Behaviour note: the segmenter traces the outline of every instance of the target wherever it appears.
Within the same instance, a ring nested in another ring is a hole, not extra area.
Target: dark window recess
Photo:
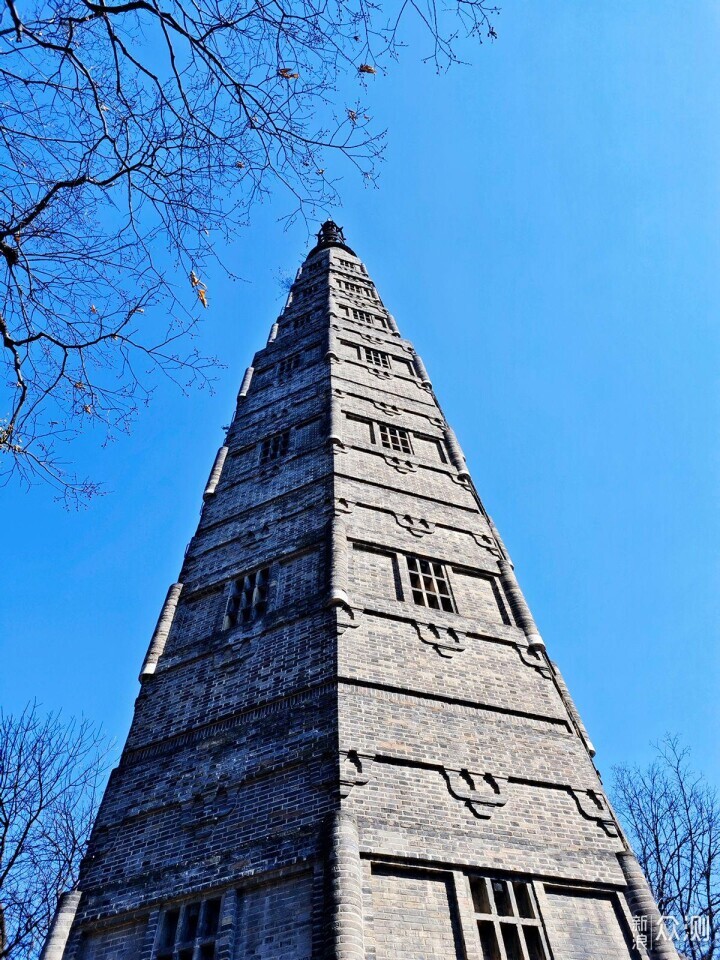
[[[262,441],[260,449],[260,463],[263,464],[274,461],[286,455],[289,449],[290,432],[289,430],[268,438]]]
[[[379,431],[382,446],[388,449],[405,454],[412,454],[412,449],[409,436],[408,431],[402,428],[391,425],[379,424]]]
[[[312,311],[308,313],[305,313],[298,316],[293,319],[293,324],[296,329],[298,329],[310,322],[313,317]]]
[[[207,900],[188,903],[165,911],[162,917],[155,955],[156,960],[215,960],[215,943],[219,926],[221,898],[213,898]]]
[[[286,379],[295,370],[300,366],[300,354],[293,354],[293,355],[283,358],[278,365],[278,373],[279,379]]]
[[[512,904],[510,898],[508,885],[505,881],[499,880],[492,880],[492,889],[497,913],[502,916],[513,916],[513,911]]]
[[[495,926],[491,921],[478,921],[478,929],[481,945],[483,960],[501,960],[496,931]]]
[[[261,568],[236,581],[232,586],[224,621],[224,629],[229,629],[235,625],[248,623],[260,617],[266,612],[268,599],[268,592],[269,572],[268,568]]]
[[[523,918],[536,919],[536,914],[534,909],[531,895],[527,884],[523,882],[515,882],[512,884],[515,895],[515,900],[517,907],[518,915]]]
[[[547,953],[540,925],[539,913],[532,886],[528,882],[493,878],[475,877],[470,879],[471,889],[483,960],[500,960],[501,954],[498,944],[502,943],[507,960],[524,960],[525,956],[530,960],[547,960]]]
[[[171,909],[164,912],[158,944],[158,955],[163,955],[167,953],[172,953],[176,938],[180,913],[180,909]]]
[[[438,609],[450,612],[455,612],[455,607],[446,573],[442,564],[436,561],[410,556],[407,560],[413,599],[416,604],[434,609]]]
[[[390,359],[389,355],[378,350],[366,347],[364,349],[365,360],[370,364],[386,369],[390,369]]]

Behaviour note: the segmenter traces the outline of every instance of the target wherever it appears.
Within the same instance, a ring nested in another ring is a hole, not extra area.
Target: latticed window
[[[263,464],[276,460],[286,455],[289,449],[290,431],[288,430],[263,440],[260,449],[260,463]]]
[[[342,258],[338,258],[337,261],[340,266],[344,269],[350,272],[358,272],[360,268],[357,264]]]
[[[373,348],[364,347],[364,353],[366,362],[375,366],[387,369],[390,369],[390,359],[389,355]]]
[[[404,429],[396,426],[391,425],[379,424],[379,431],[382,446],[397,452],[408,454],[412,454],[412,449],[408,432]]]
[[[188,903],[164,911],[161,922],[158,942],[155,952],[156,960],[215,960],[215,943],[219,925],[221,901],[220,897],[205,900]]]
[[[475,914],[483,960],[500,960],[504,956],[511,960],[546,960],[548,955],[537,904],[531,884],[523,881],[475,877],[470,880]]]
[[[446,573],[443,565],[439,562],[417,557],[409,556],[407,561],[413,598],[414,602],[419,605],[451,612],[456,612]]]
[[[336,279],[337,286],[342,290],[359,295],[367,299],[375,300],[379,299],[371,283],[356,283],[341,279]]]
[[[283,358],[278,365],[278,375],[280,379],[285,379],[295,370],[300,366],[300,354],[293,354],[293,355]]]
[[[376,325],[386,329],[387,324],[383,318],[357,308],[352,308],[352,316],[354,320],[365,323],[372,326]]]
[[[228,629],[236,625],[247,623],[262,616],[267,609],[268,595],[269,572],[268,568],[262,568],[244,576],[233,584],[228,602],[224,624],[224,628]]]

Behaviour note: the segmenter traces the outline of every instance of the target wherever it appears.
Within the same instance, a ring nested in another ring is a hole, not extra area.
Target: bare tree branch
[[[622,766],[615,767],[613,792],[615,805],[662,914],[678,920],[679,941],[675,943],[682,955],[693,960],[714,960],[720,949],[720,801],[716,790],[690,766],[690,750],[682,745],[677,737],[668,736],[657,748],[657,757],[647,770]]]
[[[215,247],[247,223],[253,206],[270,195],[283,195],[288,218],[308,218],[337,201],[336,179],[328,173],[335,157],[349,162],[371,182],[384,135],[370,131],[370,119],[360,101],[344,102],[349,77],[361,97],[368,78],[399,52],[405,20],[414,15],[427,31],[430,59],[439,70],[457,61],[458,36],[495,37],[488,0],[399,0],[384,9],[370,0],[251,0],[6,0],[0,11],[0,352],[4,371],[0,429],[0,477],[47,478],[69,500],[85,499],[99,488],[68,474],[59,458],[60,445],[91,425],[110,437],[129,428],[140,404],[147,402],[157,373],[167,374],[183,387],[209,381],[213,364],[188,346],[207,301],[204,286],[189,286],[186,277],[200,277]]]
[[[10,960],[34,960],[46,937],[60,893],[74,886],[79,866],[97,810],[108,754],[105,738],[86,720],[64,722],[58,714],[42,715],[36,705],[32,703],[18,716],[0,714],[0,958]]]

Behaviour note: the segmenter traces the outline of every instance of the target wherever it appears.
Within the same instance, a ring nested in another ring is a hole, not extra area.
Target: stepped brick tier
[[[642,874],[610,808],[593,761],[593,746],[519,588],[512,562],[473,485],[461,448],[436,399],[426,368],[389,313],[364,267],[334,223],[327,222],[299,271],[284,310],[242,381],[235,415],[209,476],[200,523],[161,613],[144,663],[132,727],[120,761],[110,778],[76,889],[62,896],[43,960],[614,960],[676,958]]]

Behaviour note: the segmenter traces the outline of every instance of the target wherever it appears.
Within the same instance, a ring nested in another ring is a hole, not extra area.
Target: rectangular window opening
[[[523,957],[520,944],[518,928],[513,924],[501,924],[501,929],[507,960],[523,960]]]
[[[471,878],[471,891],[475,913],[490,915],[492,911],[487,890],[487,881],[483,878]]]
[[[229,629],[236,625],[247,624],[263,616],[267,609],[269,578],[269,568],[261,568],[241,578],[233,583],[228,601],[224,623],[224,629]],[[210,913],[207,922],[212,922],[212,918],[215,907],[210,907]],[[217,906],[219,917],[219,900]],[[217,916],[214,924],[217,926]]]
[[[514,891],[518,914],[521,918],[536,919],[536,915],[527,883],[521,882],[513,882],[512,886]]]
[[[178,924],[180,913],[179,909],[172,909],[165,912],[162,923],[158,947],[159,952],[172,952],[176,937]]]
[[[445,569],[441,563],[427,559],[409,556],[407,562],[413,599],[416,604],[433,609],[455,612],[455,607]]]
[[[221,902],[220,898],[215,898],[204,902],[203,909],[202,918],[200,926],[200,934],[201,938],[205,938],[215,936],[218,928]],[[258,572],[266,573],[266,570]]]
[[[524,926],[523,929],[529,960],[546,960],[546,955],[542,943],[540,932],[538,928],[534,926]]]
[[[511,879],[479,877],[469,877],[473,905],[477,920],[483,958],[501,956],[497,940],[499,936],[502,940],[502,954],[509,960],[548,960],[540,924],[540,916],[531,882]]]
[[[161,919],[159,936],[153,960],[215,960],[215,942],[219,926],[221,903],[221,898],[217,897],[202,901],[196,901],[166,910]]]
[[[290,356],[283,358],[278,365],[278,376],[280,380],[287,379],[293,371],[297,369],[300,365],[300,354],[294,354]]]
[[[492,888],[497,914],[501,916],[513,916],[513,911],[507,884],[505,880],[492,880]]]
[[[501,960],[501,956],[498,943],[495,925],[492,921],[478,921],[478,929],[481,946],[483,960]]]
[[[197,935],[198,924],[201,904],[197,902],[186,905],[183,912],[183,920],[180,928],[179,943],[193,943]]]
[[[385,369],[390,369],[390,359],[389,355],[373,348],[364,347],[364,354],[366,362],[372,365]]]
[[[406,454],[413,454],[408,431],[402,428],[391,425],[380,424],[379,427],[380,438],[382,446],[393,451]]]
[[[285,431],[265,439],[261,442],[260,453],[260,465],[265,464],[279,459],[287,454],[289,449],[290,435],[290,430]]]

